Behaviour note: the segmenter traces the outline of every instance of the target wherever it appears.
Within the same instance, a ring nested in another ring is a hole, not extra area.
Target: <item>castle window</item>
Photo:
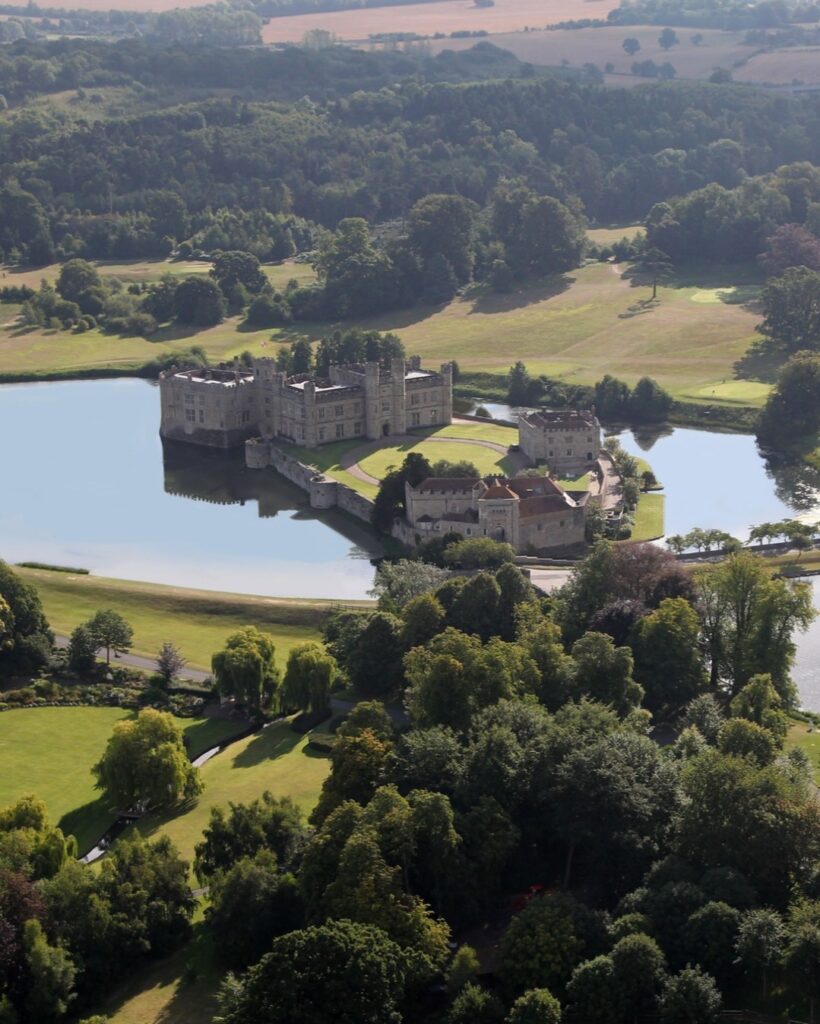
[[[549,457],[553,457],[554,455],[554,450],[552,449],[550,449],[548,453]]]
[[[204,424],[205,418],[204,411],[203,409],[199,409],[199,422],[200,424]]]
[[[340,423],[336,425],[335,431],[337,440],[344,437],[344,423]]]
[[[194,408],[185,409],[185,417],[187,422],[195,422],[195,418],[196,414]]]
[[[391,403],[388,401],[383,401],[382,404],[382,412],[389,412],[391,408]]]
[[[418,405],[419,403],[419,399],[420,397],[418,393],[415,393],[411,394],[411,405]]]
[[[335,415],[338,416],[343,416],[344,414],[344,406],[342,405],[336,405],[335,410]]]
[[[325,428],[321,426],[318,430],[318,437],[319,441],[323,441],[325,438]]]
[[[355,421],[354,424],[354,434],[362,434],[362,425],[361,421]]]
[[[324,407],[320,407],[318,411],[318,415],[319,419],[324,419],[325,417],[325,413],[326,411]]]
[[[411,415],[411,426],[416,426],[420,425],[420,412],[412,412]]]
[[[567,456],[571,456],[573,455],[573,451],[571,448],[567,448],[569,449],[566,449],[566,454]]]
[[[298,429],[298,435],[300,439],[304,439],[305,433],[305,431],[304,426],[300,425]]]
[[[437,422],[438,416],[438,412],[436,409],[432,409],[430,413],[430,422],[433,423]]]
[[[361,401],[357,401],[354,406],[354,413],[357,414],[361,414],[362,410],[362,403]]]

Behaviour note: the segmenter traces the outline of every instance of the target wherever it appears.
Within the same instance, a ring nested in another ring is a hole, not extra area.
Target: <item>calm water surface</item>
[[[203,451],[187,446],[163,446],[159,437],[159,396],[156,387],[138,379],[0,386],[0,478],[3,482],[0,504],[0,557],[13,562],[28,560],[83,567],[103,576],[270,596],[363,598],[373,581],[373,568],[368,559],[380,553],[376,540],[346,517],[311,512],[305,493],[271,471],[246,471],[240,455]]]

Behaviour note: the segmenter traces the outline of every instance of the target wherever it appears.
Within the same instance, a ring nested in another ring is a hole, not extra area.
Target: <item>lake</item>
[[[212,452],[185,445],[163,445],[159,437],[159,398],[156,386],[138,379],[0,386],[0,473],[5,485],[0,506],[0,557],[12,562],[35,561],[86,568],[98,575],[250,594],[349,599],[365,598],[374,578],[370,559],[381,553],[377,540],[356,522],[336,513],[314,513],[304,493],[273,472],[246,470],[241,453]],[[721,528],[742,538],[754,523],[818,511],[816,479],[801,467],[768,468],[750,436],[682,429],[624,431],[617,435],[626,449],[647,458],[665,489],[668,532],[683,533],[695,526]],[[804,705],[820,711],[820,625],[818,621],[801,641],[796,676]],[[492,407],[493,414],[509,418],[509,407]],[[814,580],[815,604],[820,605],[820,582]]]
[[[317,514],[309,508],[306,494],[273,472],[246,470],[241,454],[204,451],[186,445],[164,446],[159,437],[159,396],[156,386],[140,379],[4,385],[0,389],[0,473],[5,484],[0,510],[0,557],[12,562],[35,561],[86,568],[98,575],[242,593],[293,597],[365,598],[375,573],[369,559],[381,553],[377,540],[365,529],[338,513]]]

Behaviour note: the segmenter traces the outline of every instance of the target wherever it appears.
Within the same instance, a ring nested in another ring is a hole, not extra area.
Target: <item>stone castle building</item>
[[[237,447],[253,436],[269,440],[284,440],[303,447],[314,448],[337,441],[359,438],[372,440],[402,434],[414,427],[449,424],[452,419],[452,365],[443,363],[439,371],[423,370],[417,357],[392,359],[389,371],[374,363],[331,366],[327,379],[308,374],[291,376],[277,370],[272,359],[258,359],[252,368],[215,368],[180,371],[172,369],[160,375],[161,415],[160,436],[219,448]]]
[[[594,466],[602,447],[602,436],[601,425],[593,411],[559,410],[544,410],[527,413],[519,418],[519,446],[533,465],[546,464],[553,473],[561,477],[575,477]]]
[[[584,543],[588,492],[567,492],[555,481],[547,477],[520,476],[512,478],[497,477],[479,478],[428,478],[415,487],[405,484],[405,498],[408,522],[419,534],[422,540],[434,535],[455,532],[467,537],[485,537],[509,543],[519,553],[566,549]]]

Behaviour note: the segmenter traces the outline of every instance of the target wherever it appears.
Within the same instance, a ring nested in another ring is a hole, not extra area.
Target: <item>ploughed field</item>
[[[523,31],[525,27],[539,27],[564,21],[588,18],[606,18],[608,11],[619,5],[613,0],[496,0],[493,7],[484,8],[476,7],[472,0],[437,0],[437,2],[278,17],[271,19],[263,29],[262,36],[265,43],[300,42],[306,32],[316,29],[331,31],[342,40],[359,41],[381,33],[412,32],[424,36],[463,30],[493,33]]]

